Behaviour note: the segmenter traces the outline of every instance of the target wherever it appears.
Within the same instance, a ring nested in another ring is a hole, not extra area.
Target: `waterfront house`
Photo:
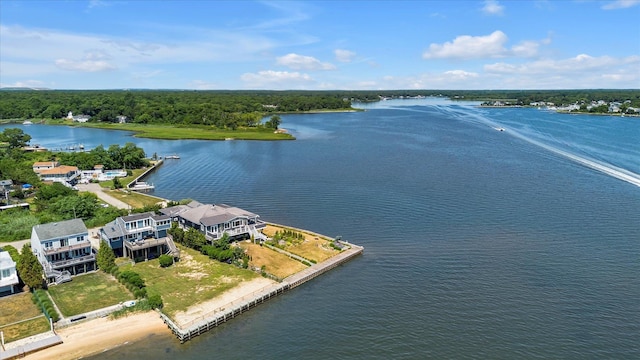
[[[16,263],[12,259],[8,252],[0,251],[0,295],[6,293],[13,294],[15,291],[14,287],[18,285],[19,281],[16,269]]]
[[[164,214],[170,216],[183,229],[190,228],[194,228],[203,233],[208,240],[213,241],[222,237],[225,233],[232,239],[240,239],[249,238],[253,236],[257,239],[263,239],[267,237],[260,232],[267,224],[260,220],[258,215],[242,209],[224,204],[212,205],[214,204],[202,204],[196,201],[194,201],[186,205],[179,205],[159,210]]]
[[[65,184],[75,185],[75,184],[80,176],[79,168],[74,166],[61,165],[50,169],[41,170],[37,173],[42,181],[59,182]]]
[[[117,256],[125,256],[130,258],[135,261],[154,258],[166,253],[175,257],[179,257],[179,251],[170,236],[166,234],[171,225],[171,218],[164,214],[159,215],[152,212],[145,213],[128,215],[117,218],[100,229],[100,236],[114,251]]]
[[[48,284],[70,281],[71,276],[96,270],[96,256],[90,242],[87,228],[80,218],[57,222],[37,225],[32,228],[31,241],[32,250],[42,265]]]
[[[57,161],[49,161],[47,162],[35,162],[32,166],[33,171],[37,174],[39,174],[41,170],[46,170],[55,168],[56,167],[60,165]]]

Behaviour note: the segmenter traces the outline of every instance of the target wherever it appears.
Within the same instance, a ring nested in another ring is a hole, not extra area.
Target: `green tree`
[[[0,142],[4,142],[8,143],[9,149],[21,148],[27,145],[31,141],[31,136],[25,133],[22,129],[16,128],[6,128],[0,135]]]
[[[22,249],[21,254],[18,271],[20,277],[25,284],[32,290],[38,289],[43,287],[43,270],[42,266],[35,255],[32,252],[29,244],[25,244]]]
[[[116,258],[112,248],[105,242],[107,241],[102,240],[96,257],[97,264],[99,268],[105,272],[109,272],[116,266],[115,261]]]
[[[281,123],[281,117],[277,115],[274,115],[270,117],[270,118],[265,124],[266,127],[269,128],[274,129],[278,129],[278,128]]]

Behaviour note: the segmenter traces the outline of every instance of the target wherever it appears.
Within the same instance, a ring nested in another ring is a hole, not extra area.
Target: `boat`
[[[130,189],[135,191],[136,190],[150,190],[155,188],[153,184],[151,184],[144,182],[136,182]]]
[[[33,124],[31,121],[27,120],[26,119],[23,123],[23,125],[29,125]]]
[[[503,132],[504,131],[506,130],[502,127],[498,127],[496,128],[495,129],[495,130]]]
[[[172,155],[165,156],[165,159],[180,159],[180,156],[176,154]]]

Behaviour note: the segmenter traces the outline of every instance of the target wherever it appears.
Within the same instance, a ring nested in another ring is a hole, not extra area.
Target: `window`
[[[6,278],[10,276],[10,272],[11,273],[9,269],[3,269],[1,273],[1,278]]]

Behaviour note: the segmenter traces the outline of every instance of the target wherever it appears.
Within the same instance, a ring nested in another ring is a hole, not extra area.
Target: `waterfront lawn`
[[[143,194],[135,191],[125,190],[122,191],[118,190],[104,190],[105,193],[129,205],[133,208],[139,208],[147,206],[152,206],[162,201],[160,199]]]
[[[261,275],[254,272],[210,259],[206,256],[194,250],[178,245],[181,252],[181,260],[166,268],[160,268],[158,259],[137,263],[133,265],[124,265],[120,267],[120,271],[131,270],[139,274],[145,281],[147,288],[148,295],[160,294],[164,303],[163,312],[170,316],[180,311],[185,311],[192,306],[214,298],[245,281],[253,279]]]
[[[0,331],[4,331],[5,342],[10,342],[50,330],[48,320],[42,313],[40,309],[32,301],[30,292],[26,292],[5,297],[0,299]],[[7,326],[9,323],[14,325]],[[21,323],[13,324],[17,322]]]
[[[118,304],[125,301],[132,300],[134,297],[126,288],[110,275],[101,271],[74,277],[73,281],[49,287],[49,293],[64,316],[71,316]]]
[[[274,133],[273,129],[247,127],[249,128],[239,128],[235,130],[225,129],[219,129],[214,127],[201,125],[191,125],[187,126],[177,125],[141,124],[87,123],[79,125],[74,123],[73,125],[76,126],[99,128],[107,130],[119,130],[132,131],[136,133],[134,136],[138,137],[171,140],[184,140],[188,139],[201,140],[223,140],[227,139],[246,140],[292,140],[296,138],[287,133]]]
[[[39,317],[8,326],[0,327],[0,329],[4,334],[5,343],[7,343],[32,336],[50,331],[50,325],[49,321],[42,313]]]
[[[281,231],[287,229],[301,233],[305,238],[301,241],[289,242],[282,248],[291,253],[313,261],[318,263],[328,259],[338,254],[340,252],[330,246],[331,240],[317,235],[298,230],[269,224],[263,230],[264,234],[270,237],[274,235],[276,231]]]
[[[278,252],[267,247],[245,241],[238,244],[245,250],[251,259],[249,265],[254,268],[262,268],[264,265],[264,271],[281,279],[296,273],[308,267],[299,261],[292,259],[286,255]]]
[[[146,171],[148,169],[146,168],[142,169],[135,169],[131,170],[132,175],[124,177],[119,177],[118,179],[120,183],[123,187],[125,187],[136,178]],[[106,188],[112,189],[113,187],[113,180],[109,180],[105,181],[102,181],[99,183],[101,187]]]

